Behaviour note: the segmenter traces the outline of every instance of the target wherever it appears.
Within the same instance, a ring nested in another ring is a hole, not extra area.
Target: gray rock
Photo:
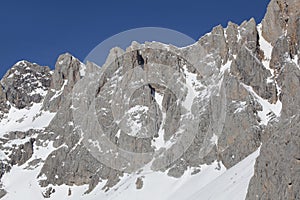
[[[221,63],[225,64],[227,62],[228,56],[228,49],[225,36],[223,27],[220,25],[218,26],[213,28],[211,34],[203,36],[205,37],[200,38],[199,43],[207,52],[205,53],[210,54],[216,54],[218,55],[214,56],[217,60],[217,63]]]
[[[283,63],[282,65],[282,69],[279,74],[277,80],[279,85],[281,89],[280,99],[282,103],[282,110],[281,114],[283,119],[292,117],[297,114],[300,107],[300,89],[299,91],[300,83],[300,69],[293,63]]]
[[[46,189],[42,194],[44,198],[50,198],[53,193],[55,193],[55,189],[51,187],[50,187]]]
[[[35,140],[33,138],[24,144],[19,145],[16,149],[13,149],[12,154],[9,156],[11,160],[10,161],[11,165],[22,165],[28,160],[32,157],[33,151],[33,144]]]
[[[51,76],[49,67],[44,67],[25,61],[20,61],[11,68],[5,75],[1,81],[2,89],[1,87],[0,94],[4,93],[7,100],[12,105],[19,109],[26,108],[24,107],[29,107],[34,103],[41,103],[42,100],[50,85],[50,80]],[[5,97],[2,97],[2,106],[5,102]],[[7,106],[1,109],[8,109]]]
[[[299,165],[300,145],[299,128],[299,107],[300,101],[299,90],[300,84],[299,79],[300,75],[299,65],[299,61],[293,61],[294,57],[297,53],[297,45],[299,45],[299,12],[300,6],[299,1],[289,0],[283,0],[275,1],[270,2],[267,13],[263,21],[263,36],[274,45],[270,65],[275,71],[276,80],[278,84],[280,94],[279,98],[282,103],[281,117],[268,125],[263,132],[262,137],[262,144],[259,157],[257,159],[255,167],[255,173],[251,180],[248,190],[247,199],[299,199],[299,174],[300,170]]]
[[[138,189],[139,190],[143,188],[143,179],[142,178],[144,177],[141,177],[137,178],[135,185],[136,183],[136,189]]]
[[[268,41],[274,45],[281,36],[286,36],[289,40],[289,52],[293,55],[297,54],[297,46],[299,46],[299,18],[300,14],[299,9],[300,5],[299,1],[295,0],[272,0],[269,5],[267,11],[266,15],[262,21],[262,33],[264,37]]]
[[[291,58],[291,56],[289,53],[289,46],[288,41],[286,37],[280,37],[276,42],[273,49],[270,64],[270,68],[274,69],[277,73],[278,74],[283,66],[281,65],[286,62],[287,59]]]
[[[257,29],[257,25],[253,17],[249,21],[245,21],[240,25],[239,30],[241,38],[239,47],[241,47],[244,45],[254,53],[259,53],[259,44],[258,40],[259,40]],[[259,56],[256,57],[260,60],[261,60]]]
[[[3,189],[0,189],[0,198],[4,197],[7,193],[7,191]]]
[[[267,83],[267,78],[271,76],[271,73],[264,67],[262,63],[258,60],[257,55],[254,55],[252,51],[245,46],[242,46],[239,52],[236,60],[232,62],[231,69],[231,73],[235,76],[239,78],[241,82],[252,87],[257,94],[263,98],[266,99],[270,100],[272,102],[276,102],[277,98],[277,92],[276,87],[274,83]]]
[[[5,92],[3,91],[3,87],[1,83],[0,85],[0,119],[2,119],[3,115],[6,113],[8,113],[11,106],[8,103]]]
[[[255,166],[255,173],[250,182],[247,197],[247,199],[299,199],[300,197],[299,191],[300,187],[300,179],[299,175],[300,171],[300,144],[299,125],[300,119],[299,114],[289,119],[281,120],[280,124],[278,124],[271,136],[262,146],[260,151],[260,155],[257,159]]]
[[[82,68],[82,63],[77,59],[70,55],[70,54],[67,53],[62,55],[57,59],[56,66],[52,76],[51,83],[49,90],[45,98],[44,105],[43,103],[43,108],[44,110],[48,110],[52,112],[56,112],[64,101],[66,101],[65,99],[68,94],[70,94],[74,85],[81,77],[80,71]]]

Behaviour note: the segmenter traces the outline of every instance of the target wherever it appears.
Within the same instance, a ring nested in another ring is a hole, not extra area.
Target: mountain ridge
[[[34,172],[40,187],[40,198],[59,198],[55,191],[61,187],[65,188],[64,198],[80,199],[84,193],[91,194],[97,190],[99,196],[103,195],[110,199],[122,199],[117,193],[126,193],[126,188],[120,189],[124,184],[134,192],[140,191],[142,195],[152,191],[146,180],[156,181],[155,174],[163,173],[167,182],[172,186],[180,188],[176,183],[184,180],[188,173],[195,177],[202,177],[207,166],[216,179],[230,169],[248,162],[251,157],[254,168],[249,168],[247,179],[236,179],[248,183],[241,194],[234,198],[261,199],[299,199],[299,127],[299,115],[297,111],[300,104],[299,89],[300,85],[299,50],[300,42],[299,5],[297,1],[290,0],[270,1],[266,15],[261,24],[257,24],[253,18],[239,25],[229,22],[227,28],[217,26],[191,46],[180,48],[155,42],[140,44],[135,42],[124,51],[118,48],[112,49],[105,64],[100,68],[92,63],[83,64],[67,52],[59,57],[54,71],[25,61],[17,63],[1,80],[0,95],[1,127],[2,175],[2,182],[1,196],[5,199],[16,198],[8,181],[9,172],[21,169]],[[195,189],[193,198],[214,195],[206,193],[197,193],[203,188]],[[84,192],[78,196],[72,196],[76,191],[75,187],[85,186]],[[233,187],[235,183],[229,181],[224,184]],[[227,198],[220,193],[215,199]],[[126,182],[126,176],[136,180]],[[209,185],[214,180],[206,180]],[[242,173],[242,169],[235,172]]]

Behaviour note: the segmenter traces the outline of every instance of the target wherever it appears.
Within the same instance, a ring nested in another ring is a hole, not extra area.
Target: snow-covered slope
[[[28,108],[18,109],[12,106],[11,107],[9,111],[0,122],[0,137],[1,137],[5,134],[14,131],[21,131],[25,132],[31,129],[40,130],[48,126],[51,120],[52,120],[56,113],[51,113],[48,111],[43,111],[42,108],[42,103],[35,103],[30,107]]]
[[[239,200],[245,198],[249,182],[254,172],[254,167],[255,161],[259,153],[259,149],[233,167],[227,170],[216,162],[211,165],[202,165],[198,174],[191,175],[194,169],[188,169],[180,179],[169,177],[166,173],[160,172],[155,172],[145,169],[139,173],[124,175],[119,183],[106,193],[102,189],[104,183],[100,184],[89,194],[83,194],[89,186],[51,186],[56,192],[48,199],[55,200],[67,199],[78,200],[94,200],[98,199],[117,200],[141,200],[139,199],[150,200],[154,199],[163,200],[196,200],[201,199],[210,200],[223,200],[234,199]],[[31,169],[26,169],[27,164],[13,168],[11,172],[6,174],[3,178],[3,182],[8,193],[3,199],[43,199],[43,194],[46,189],[39,186],[37,176],[41,166]],[[37,150],[33,157],[38,158],[44,158],[53,150],[52,144],[48,144],[47,147],[41,148]],[[144,187],[141,189],[136,189],[136,179],[141,177],[144,181]]]

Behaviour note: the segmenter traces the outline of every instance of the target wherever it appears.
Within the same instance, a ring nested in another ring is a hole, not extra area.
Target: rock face
[[[92,63],[83,64],[67,52],[59,57],[54,70],[24,61],[18,63],[2,78],[0,90],[0,149],[5,153],[1,161],[1,178],[14,167],[20,166],[30,170],[36,170],[40,186],[44,188],[42,194],[46,199],[55,194],[54,186],[68,185],[72,186],[88,185],[87,193],[91,192],[99,183],[106,181],[101,190],[108,191],[118,184],[120,180],[129,174],[137,174],[146,169],[159,173],[164,172],[173,178],[180,179],[188,169],[194,169],[193,175],[199,173],[202,166],[217,163],[229,169],[260,148],[260,155],[255,166],[255,171],[248,188],[247,199],[299,199],[299,165],[300,146],[299,125],[300,87],[299,48],[300,44],[299,3],[294,0],[273,0],[270,4],[262,25],[257,25],[253,18],[239,25],[229,22],[227,27],[217,26],[193,45],[184,48],[180,48],[155,42],[140,44],[135,42],[125,50],[117,48],[112,49],[105,64],[100,68]],[[147,183],[147,177],[139,176],[134,182],[136,189],[142,190]],[[0,197],[6,194],[5,189],[0,189]],[[23,124],[31,117],[30,124]],[[40,125],[42,120],[50,123]],[[47,155],[41,151],[48,149]],[[67,194],[72,195],[71,188]]]
[[[26,61],[20,61],[9,70],[5,75],[1,81],[2,87],[0,93],[5,93],[6,98],[9,103],[19,109],[26,108],[24,107],[29,107],[34,103],[39,103],[42,101],[44,93],[50,85],[50,78],[51,76],[49,67],[42,67],[36,64],[33,64]],[[4,99],[2,96],[2,100]]]
[[[7,104],[7,101],[5,92],[4,92],[2,87],[0,87],[0,106],[1,112],[0,117],[2,118],[4,113],[8,113],[10,108],[9,104]]]
[[[70,54],[67,53],[60,56],[57,61],[54,72],[52,76],[51,84],[49,89],[51,90],[48,93],[45,98],[44,105],[44,109],[49,111],[54,112],[58,110],[61,104],[63,104],[67,94],[71,92],[74,85],[80,78],[81,74],[84,71],[82,63],[77,59],[70,55]]]
[[[291,51],[295,52],[295,48],[299,40],[299,18],[300,10],[299,12],[300,2],[296,0],[272,0],[269,5],[265,17],[262,22],[263,26],[262,33],[264,37],[268,41],[274,45],[279,38],[284,35],[288,37],[290,41],[291,47]]]
[[[283,120],[282,126],[276,127],[269,139],[263,144],[258,158],[256,162],[256,172],[250,183],[248,192],[247,199],[299,199],[300,197],[299,191],[300,183],[300,176],[299,178],[300,166],[299,162],[300,148],[299,121],[300,119],[298,115],[288,120]]]
[[[298,58],[299,54],[299,41],[300,37],[299,33],[300,1],[284,0],[282,1],[272,1],[269,5],[267,13],[263,21],[263,36],[270,42],[274,44],[270,66],[275,70],[277,78],[276,79],[281,92],[280,97],[282,105],[281,117],[277,123],[272,126],[270,136],[266,141],[262,143],[261,153],[257,160],[255,168],[255,174],[250,182],[247,199],[299,199],[299,179],[300,165],[298,155],[300,154],[299,117],[298,111],[300,103],[299,86],[300,88],[299,75],[300,71]]]
[[[9,156],[11,160],[10,160],[12,165],[18,164],[19,165],[23,165],[26,161],[30,159],[33,153],[33,147],[34,139],[30,139],[30,141],[26,142],[24,145],[22,144],[17,147],[19,148],[14,149],[11,155]]]

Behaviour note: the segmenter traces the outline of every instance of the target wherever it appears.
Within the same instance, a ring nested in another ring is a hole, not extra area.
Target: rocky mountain
[[[84,64],[69,54],[64,54],[59,57],[54,70],[25,61],[18,62],[2,77],[0,91],[0,148],[1,184],[0,199],[162,199],[300,199],[300,68],[299,64],[300,42],[300,3],[296,0],[271,0],[264,18],[260,24],[251,19],[239,25],[229,22],[227,27],[218,26],[202,37],[193,45],[181,48],[156,42],[141,44],[134,42],[125,51],[117,47],[111,50],[106,62],[101,68],[90,62]]]

